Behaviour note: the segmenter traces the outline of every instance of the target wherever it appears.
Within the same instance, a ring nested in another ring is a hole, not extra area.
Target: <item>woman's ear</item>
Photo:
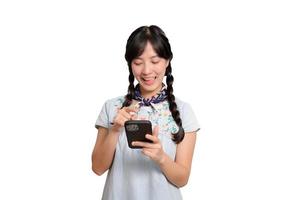
[[[166,69],[169,65],[170,60],[168,59],[166,63]]]

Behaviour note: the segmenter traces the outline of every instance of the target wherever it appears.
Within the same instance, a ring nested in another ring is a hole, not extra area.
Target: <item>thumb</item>
[[[133,120],[137,120],[138,118],[137,114],[136,113],[132,113],[131,116],[132,121]]]
[[[155,126],[153,132],[153,136],[156,136],[157,138],[159,130],[159,126],[157,126],[159,125]]]

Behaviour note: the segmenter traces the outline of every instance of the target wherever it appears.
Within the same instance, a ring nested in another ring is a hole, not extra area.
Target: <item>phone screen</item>
[[[148,134],[152,134],[152,126],[151,121],[147,120],[128,120],[130,121],[126,121],[124,127],[125,125],[125,130],[129,147],[132,148],[142,148],[137,146],[132,146],[131,142],[132,143],[134,141],[139,141],[148,142],[152,143],[152,141],[145,138],[145,135]]]

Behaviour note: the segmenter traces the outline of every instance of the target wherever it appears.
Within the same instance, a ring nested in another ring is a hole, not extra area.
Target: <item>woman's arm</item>
[[[105,171],[109,169],[111,165],[113,160],[117,142],[119,137],[120,132],[107,129],[108,128],[99,127],[98,132],[96,143],[92,154],[92,169],[98,176],[102,175]]]
[[[136,119],[136,116],[137,108],[127,107],[123,107],[122,109],[118,109],[116,116],[114,118],[112,125],[113,125],[110,129],[104,128],[100,126],[98,130],[98,134],[95,146],[92,155],[92,169],[96,174],[100,176],[101,175],[108,169],[109,169],[111,165],[114,158],[114,154],[116,149],[116,145],[118,141],[119,136],[121,133],[121,128],[125,126],[124,125],[125,121],[132,119]]]
[[[189,177],[190,174],[193,155],[196,139],[196,132],[193,132],[189,133],[185,133],[185,136],[182,142],[177,145],[175,162],[168,155],[164,153],[163,159],[158,163],[162,171],[168,180],[172,183],[178,187],[182,187],[187,184]]]

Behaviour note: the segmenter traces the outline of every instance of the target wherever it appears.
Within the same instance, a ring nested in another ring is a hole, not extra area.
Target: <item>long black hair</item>
[[[172,86],[174,79],[172,75],[171,61],[173,57],[173,55],[169,41],[162,29],[154,25],[149,26],[143,26],[136,29],[129,37],[127,41],[126,49],[125,58],[127,62],[129,71],[129,81],[128,92],[125,96],[125,100],[122,107],[128,106],[131,104],[134,97],[135,86],[134,85],[134,77],[131,66],[132,61],[136,58],[142,54],[148,41],[150,42],[158,56],[163,58],[169,60],[169,64],[166,69],[165,73],[167,86],[167,98],[169,105],[169,109],[172,114],[172,116],[179,128],[178,132],[173,134],[172,140],[177,144],[183,140],[185,133],[182,127],[182,121],[175,101],[175,97],[173,93],[173,86]]]

